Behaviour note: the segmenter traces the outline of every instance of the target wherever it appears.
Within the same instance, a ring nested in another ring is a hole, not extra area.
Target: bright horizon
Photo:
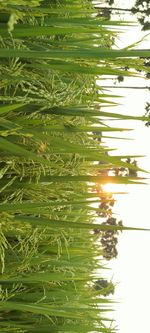
[[[119,236],[118,249],[118,255],[117,259],[111,260],[107,265],[112,269],[105,275],[109,279],[113,278],[113,282],[117,284],[115,290],[114,300],[120,302],[115,304],[115,313],[110,316],[116,320],[115,325],[120,333],[138,333],[150,331],[149,314],[150,284],[150,266],[149,262],[150,246],[150,236],[149,232],[139,231],[125,231]],[[117,191],[119,190],[129,192],[127,195],[118,195],[114,196],[117,200],[113,209],[116,214],[117,220],[121,219],[125,226],[146,228],[150,228],[150,214],[149,210],[150,204],[150,190],[149,185],[111,185],[111,189]],[[105,139],[105,141],[109,147],[117,148],[117,154],[129,154],[146,155],[146,157],[138,159],[138,165],[142,168],[150,171],[150,129],[145,126],[143,122],[127,121],[114,121],[110,123],[116,126],[134,128],[133,131],[122,134],[135,140],[132,141]],[[148,90],[134,90],[117,88],[112,90],[113,93],[126,96],[121,99],[121,105],[117,107],[113,108],[113,112],[135,115],[144,115],[145,111],[145,104],[148,100],[150,94]],[[142,37],[144,34],[140,32],[140,27],[133,27],[126,30],[117,41],[117,46],[122,48],[133,43]],[[131,85],[148,85],[148,81],[142,79],[130,78],[126,78],[122,84],[126,86]],[[114,6],[129,8],[134,4],[134,0],[127,0],[125,1],[119,0],[115,2]],[[145,48],[149,46],[146,40],[139,47]],[[109,185],[106,189],[110,190]],[[144,176],[149,177],[149,175]]]

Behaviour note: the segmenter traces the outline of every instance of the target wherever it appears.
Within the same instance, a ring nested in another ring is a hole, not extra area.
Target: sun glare
[[[103,190],[106,192],[115,192],[116,190],[116,184],[110,183],[106,183],[108,184],[103,185]]]
[[[124,192],[124,186],[122,184],[110,183],[105,183],[107,184],[103,185],[103,190],[106,192],[111,193]]]

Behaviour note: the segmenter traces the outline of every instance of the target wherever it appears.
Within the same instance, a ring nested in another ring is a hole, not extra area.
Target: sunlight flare
[[[118,194],[125,193],[124,191],[125,189],[125,185],[123,184],[109,183],[107,183],[103,185],[103,190],[108,193],[112,193],[116,194],[114,193]]]

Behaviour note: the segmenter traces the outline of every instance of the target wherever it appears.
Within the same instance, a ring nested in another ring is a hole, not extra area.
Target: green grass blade
[[[10,103],[9,105],[5,105],[0,107],[0,116],[3,115],[1,116],[5,115],[11,111],[13,111],[17,110],[23,106],[25,105],[23,104],[13,104],[11,105]]]
[[[133,230],[150,231],[150,229],[140,228],[136,228],[121,226],[118,225],[116,226],[100,224],[86,223],[75,222],[60,220],[52,220],[44,218],[33,217],[25,216],[19,215],[21,216],[16,216],[12,219],[14,219],[14,222],[20,221],[22,223],[28,223],[32,225],[33,227],[37,227],[38,226],[43,228],[44,227],[57,228],[55,227],[66,228],[89,229],[89,230],[93,229],[97,229],[105,231],[108,230]]]
[[[0,54],[0,58],[17,58],[15,57],[30,59],[51,59],[74,58],[95,59],[112,59],[126,57],[150,57],[150,50],[139,50],[141,49],[129,51],[119,50],[110,50],[106,49],[96,48],[94,50],[88,49],[66,50],[51,49],[51,50],[45,52],[41,51],[22,50],[12,49],[6,49],[2,48]]]

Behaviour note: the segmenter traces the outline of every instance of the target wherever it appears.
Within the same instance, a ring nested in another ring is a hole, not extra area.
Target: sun
[[[103,185],[103,190],[106,192],[112,192],[116,191],[116,184],[112,183],[107,183]]]
[[[108,193],[116,193],[121,192],[119,193],[123,192],[123,187],[125,187],[121,184],[111,183],[107,183],[103,185],[103,190]]]

